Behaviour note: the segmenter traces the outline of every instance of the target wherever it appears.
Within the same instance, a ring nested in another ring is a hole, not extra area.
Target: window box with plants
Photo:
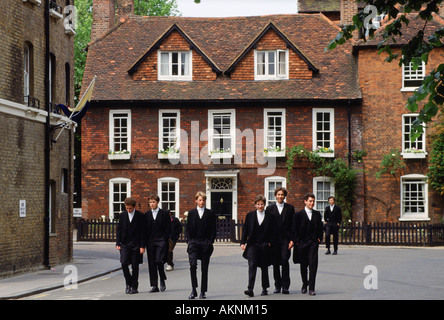
[[[210,150],[210,155],[212,159],[217,159],[232,158],[233,156],[233,154],[230,148],[225,148],[227,149],[222,148],[218,148],[211,151]]]
[[[108,154],[108,159],[111,160],[127,160],[131,158],[131,152],[126,150],[116,151],[114,151],[110,150]]]
[[[264,148],[263,153],[264,151],[264,157],[285,157],[285,148],[281,148],[280,146],[269,146],[268,148]]]
[[[317,146],[317,148],[312,152],[321,157],[326,157],[333,158],[335,155],[334,150],[328,147]]]
[[[405,149],[402,154],[403,158],[406,159],[422,159],[426,157],[427,153],[423,150],[418,149],[414,148],[409,148],[411,149]]]
[[[180,149],[172,148],[172,147],[170,148],[162,149],[158,151],[158,159],[179,159],[180,157]]]

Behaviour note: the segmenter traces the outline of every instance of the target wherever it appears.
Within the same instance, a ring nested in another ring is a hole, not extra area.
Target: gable
[[[192,51],[192,65],[198,67],[193,69],[193,80],[199,80],[214,79],[221,71],[211,59],[204,53],[198,47],[176,24],[174,24],[138,59],[127,72],[136,80],[157,80],[158,60],[157,56],[159,51]],[[199,79],[194,79],[195,75]]]
[[[248,46],[241,53],[231,64],[225,72],[227,74],[231,74],[231,78],[241,78],[244,80],[254,78],[254,50],[288,50],[289,54],[289,59],[290,79],[298,79],[311,78],[313,74],[318,72],[318,70],[306,55],[303,54],[297,46],[293,43],[271,22],[270,22]]]

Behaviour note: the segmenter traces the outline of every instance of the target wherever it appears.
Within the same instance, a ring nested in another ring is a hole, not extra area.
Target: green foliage
[[[429,181],[429,185],[434,189],[442,196],[444,195],[444,133],[440,133],[434,140],[432,144],[432,149],[430,153],[430,157],[429,166],[427,174]]]
[[[287,153],[287,160],[286,164],[287,168],[287,175],[288,185],[290,185],[290,179],[292,170],[296,160],[308,161],[313,164],[312,173],[317,176],[325,176],[330,177],[332,183],[334,184],[336,201],[343,210],[345,218],[351,217],[352,206],[356,197],[357,176],[358,170],[351,168],[343,159],[337,158],[325,158],[318,155],[318,153],[310,150],[301,145],[297,145],[290,148]]]
[[[382,41],[378,45],[379,53],[385,52],[389,55],[384,61],[391,62],[399,57],[397,54],[393,54],[391,49],[393,45],[397,45],[396,39],[403,35],[401,30],[403,26],[408,26],[410,22],[408,14],[414,12],[418,12],[418,16],[423,22],[422,28],[417,30],[416,34],[412,36],[408,42],[400,45],[402,54],[399,63],[400,66],[412,62],[415,70],[423,61],[427,64],[430,52],[435,48],[444,46],[441,40],[444,36],[444,28],[439,29],[425,39],[424,31],[428,22],[434,19],[433,13],[437,13],[439,9],[438,5],[444,0],[405,0],[401,1],[397,0],[365,0],[364,3],[375,6],[378,12],[387,14],[389,23],[386,23],[384,29],[377,34],[382,37]],[[440,64],[437,68],[431,71],[429,75],[425,77],[422,84],[407,101],[406,108],[412,112],[417,112],[419,103],[428,97],[427,101],[423,101],[424,106],[420,111],[417,119],[413,122],[410,136],[412,141],[418,138],[423,132],[423,125],[431,122],[432,118],[436,116],[439,110],[438,106],[444,104],[444,64]],[[343,26],[340,32],[327,46],[326,50],[333,50],[337,45],[341,45],[353,37],[353,32],[362,29],[369,14],[363,10],[354,16],[352,24]],[[373,38],[375,34],[375,29],[369,28],[369,38]]]
[[[375,173],[377,179],[381,179],[380,178],[383,174],[387,173],[393,176],[399,174],[400,170],[404,169],[406,166],[403,160],[401,153],[399,149],[391,149],[389,153],[383,156],[383,158],[380,166],[378,171]]]

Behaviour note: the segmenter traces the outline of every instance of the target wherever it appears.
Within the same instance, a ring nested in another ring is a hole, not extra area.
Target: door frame
[[[237,224],[238,220],[237,200],[238,198],[238,178],[239,170],[226,170],[222,171],[205,171],[206,189],[207,200],[206,201],[206,207],[211,209],[211,192],[232,192],[232,218]],[[211,189],[211,178],[232,178],[232,189],[219,190],[215,190]]]

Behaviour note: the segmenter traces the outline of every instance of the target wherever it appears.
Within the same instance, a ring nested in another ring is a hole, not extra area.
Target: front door
[[[211,192],[211,208],[219,219],[232,219],[233,199],[233,193],[231,192],[219,192],[215,191],[217,192]]]

